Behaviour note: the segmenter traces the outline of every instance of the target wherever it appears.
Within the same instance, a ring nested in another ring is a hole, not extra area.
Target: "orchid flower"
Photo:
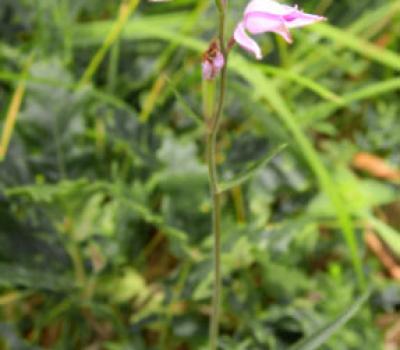
[[[315,23],[326,19],[320,16],[305,13],[299,10],[297,6],[292,7],[277,2],[273,0],[252,0],[247,6],[244,12],[243,20],[237,26],[234,32],[234,39],[244,49],[254,54],[257,59],[261,59],[262,55],[260,47],[248,34],[260,34],[268,32],[274,32],[282,36],[287,42],[292,43],[292,38],[289,29],[301,27]]]
[[[203,54],[202,65],[202,75],[205,80],[211,80],[215,78],[223,67],[225,63],[224,57],[219,47],[218,42],[214,40],[210,45],[206,52]]]

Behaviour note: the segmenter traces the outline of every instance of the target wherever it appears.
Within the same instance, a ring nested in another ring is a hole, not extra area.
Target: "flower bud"
[[[216,40],[213,40],[207,50],[203,55],[202,62],[202,73],[203,79],[207,80],[211,80],[215,78],[223,67],[225,63],[225,60],[223,55]]]

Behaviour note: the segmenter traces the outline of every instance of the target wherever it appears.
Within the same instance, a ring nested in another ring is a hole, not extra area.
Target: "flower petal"
[[[245,17],[248,13],[255,12],[262,12],[267,14],[279,16],[283,16],[291,14],[292,12],[297,11],[295,7],[284,5],[276,1],[272,0],[252,0],[247,6],[244,13]]]
[[[309,14],[303,12],[298,10],[295,11],[295,12],[288,15],[283,16],[285,23],[288,28],[297,28],[312,24],[318,22],[325,20],[326,18],[321,16]]]
[[[292,41],[291,35],[288,29],[285,24],[285,22],[281,17],[260,12],[252,12],[245,15],[245,28],[252,34],[258,34],[268,32],[274,32],[282,36],[287,42],[291,43]]]
[[[267,32],[274,32],[282,36],[287,42],[291,43],[292,39],[289,30],[291,28],[301,27],[324,20],[326,18],[319,16],[305,13],[299,10],[297,6],[288,6],[274,0],[251,0],[244,12],[244,20],[237,25],[234,35],[234,39],[245,49],[255,54],[257,58],[261,59],[261,51],[259,45],[246,33],[255,34],[259,34]]]
[[[213,61],[214,66],[218,71],[222,69],[225,63],[224,57],[222,53],[220,52],[219,51],[216,55],[215,59],[214,57],[214,63]]]
[[[208,80],[212,80],[214,77],[214,69],[211,63],[207,61],[203,61],[205,62],[202,62],[202,73],[203,79]]]
[[[234,38],[237,43],[245,49],[250,52],[254,54],[257,59],[261,59],[262,55],[261,50],[258,44],[246,33],[245,26],[244,22],[240,22],[237,26],[234,32]]]

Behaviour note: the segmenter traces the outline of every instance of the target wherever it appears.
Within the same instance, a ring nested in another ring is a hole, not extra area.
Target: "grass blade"
[[[0,142],[0,161],[4,160],[7,153],[9,144],[11,140],[18,114],[20,110],[26,87],[26,77],[28,74],[29,69],[31,65],[33,56],[31,56],[28,61],[20,77],[17,87],[11,100],[10,106],[7,113],[5,122],[4,124]]]
[[[131,106],[121,99],[115,95],[105,92],[92,86],[87,91],[87,93],[95,98],[99,101],[103,102],[122,110],[126,111],[130,115],[136,115],[136,110]],[[77,91],[82,87],[77,84],[71,83],[65,83],[58,81],[50,79],[38,77],[34,77],[27,75],[24,79],[29,83],[39,84],[61,88],[73,91]],[[9,72],[4,71],[0,71],[0,81],[16,82],[20,81],[20,75]]]
[[[400,90],[400,78],[394,78],[382,82],[378,82],[367,86],[358,90],[347,94],[343,96],[340,103],[330,103],[332,102],[318,104],[313,108],[303,115],[299,117],[300,123],[305,126],[309,125],[317,120],[324,119],[328,117],[338,109],[345,107],[349,105],[354,102],[362,100],[368,99],[397,90]]]
[[[177,100],[177,101],[184,111],[188,117],[194,121],[199,127],[203,127],[204,125],[204,120],[199,115],[195,113],[185,100],[184,98],[169,77],[166,77],[166,81],[169,87]]]
[[[142,123],[146,123],[148,120],[153,110],[159,99],[160,94],[161,94],[163,89],[164,89],[166,81],[166,75],[162,72],[155,81],[155,82],[152,87],[143,104],[143,106],[139,116],[139,121]]]
[[[315,81],[293,71],[277,67],[262,65],[260,69],[270,74],[298,84],[305,88],[306,88],[313,92],[320,97],[333,103],[343,103],[342,98],[333,92],[323,86],[319,84]]]
[[[374,229],[379,236],[394,254],[399,258],[400,256],[400,234],[395,229],[388,225],[384,222],[374,217],[373,215],[368,214],[363,216]]]
[[[337,28],[325,23],[319,23],[314,26],[310,27],[310,30],[317,33],[323,37],[331,40],[337,45],[345,47],[362,55],[373,61],[377,62],[398,71],[400,70],[400,56],[393,52],[375,45],[354,35],[348,31]]]
[[[81,78],[80,84],[84,84],[89,82],[103,60],[106,54],[109,49],[116,41],[119,37],[124,27],[130,16],[136,8],[139,2],[138,0],[130,0],[127,4],[124,0],[120,6],[119,15],[114,25],[109,33],[105,39],[102,45],[93,57]]]
[[[259,160],[250,163],[250,165],[247,170],[239,174],[234,178],[228,181],[221,182],[218,187],[221,192],[229,190],[242,184],[253,177],[260,170],[287,146],[286,144],[281,144],[270,151],[264,156]]]
[[[370,292],[366,292],[357,299],[356,298],[355,302],[338,317],[333,321],[322,327],[309,337],[301,341],[289,350],[312,350],[317,349],[323,344],[336,332],[354,316],[368,299],[370,295]]]

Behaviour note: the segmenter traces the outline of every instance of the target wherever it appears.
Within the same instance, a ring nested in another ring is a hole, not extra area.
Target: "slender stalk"
[[[221,228],[221,194],[218,189],[218,181],[215,155],[216,145],[216,138],[218,127],[216,120],[214,118],[212,128],[207,138],[207,152],[209,176],[212,200],[212,228],[214,244],[213,245],[213,269],[214,273],[213,280],[213,288],[212,309],[210,321],[210,349],[213,350],[217,349],[217,343],[219,327],[219,323],[221,284],[220,254]]]
[[[213,250],[213,269],[214,273],[213,280],[213,288],[212,309],[210,321],[210,350],[216,350],[218,345],[220,304],[221,298],[221,193],[218,187],[218,177],[216,159],[216,148],[217,138],[222,114],[225,97],[227,72],[227,52],[225,42],[225,21],[226,1],[222,0],[215,0],[219,11],[219,43],[220,49],[224,57],[225,63],[221,71],[219,90],[219,94],[215,113],[211,121],[211,125],[208,130],[207,141],[207,157],[212,203],[212,214]]]

